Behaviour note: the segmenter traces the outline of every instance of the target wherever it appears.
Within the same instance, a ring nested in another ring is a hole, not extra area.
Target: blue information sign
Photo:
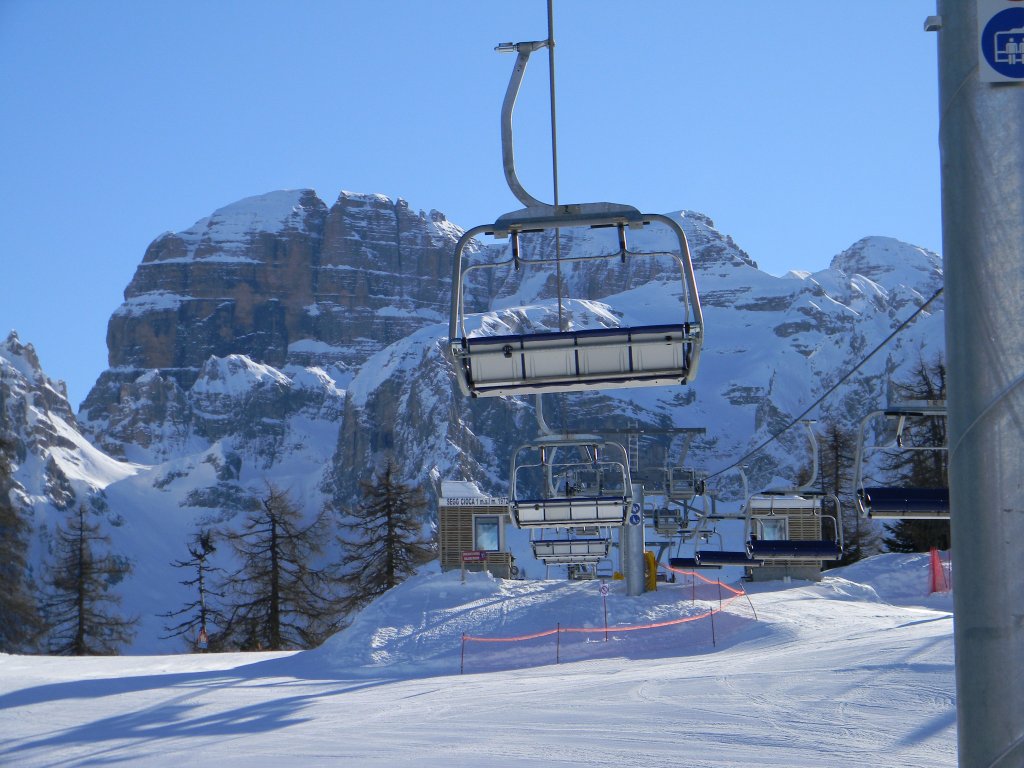
[[[640,524],[641,518],[639,514],[634,512],[629,515],[629,523],[635,526]]]
[[[984,64],[979,69],[981,80],[991,82],[1005,82],[1024,81],[1024,7],[1024,3],[1005,2],[992,5],[992,4],[979,3],[980,52]],[[997,10],[991,16],[983,15],[987,6]]]

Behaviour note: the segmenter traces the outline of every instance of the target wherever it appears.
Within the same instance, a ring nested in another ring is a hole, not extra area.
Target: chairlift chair
[[[593,580],[599,577],[596,564],[592,563],[571,563],[567,565],[567,576],[569,580],[578,581]]]
[[[949,519],[949,488],[902,488],[880,487],[863,487],[858,489],[856,495],[858,506],[864,516],[879,519]]]
[[[673,536],[679,533],[684,524],[684,516],[681,509],[673,507],[661,507],[654,510],[653,516],[653,525],[656,533],[663,536]]]
[[[695,552],[694,559],[697,568],[732,566],[755,567],[764,565],[764,561],[753,558],[748,550],[717,550],[700,548]]]
[[[510,517],[516,526],[522,528],[565,528],[585,526],[620,526],[624,524],[632,496],[627,454],[621,445],[593,436],[572,436],[568,437],[543,437],[519,447],[513,454],[511,470]]]
[[[706,489],[706,472],[696,470],[691,468],[673,467],[669,471],[669,481],[668,494],[670,498],[685,501],[689,501],[704,494]]]
[[[855,482],[857,507],[861,516],[876,519],[950,519],[949,491],[947,487],[883,486],[866,486],[864,479],[864,465],[868,453],[875,451],[893,450],[914,451],[947,451],[946,445],[906,446],[902,438],[908,418],[944,418],[946,414],[945,402],[932,400],[907,402],[869,413],[861,422],[855,459],[856,475]],[[867,429],[870,422],[880,417],[896,421],[895,438],[891,443],[867,445]]]
[[[841,559],[843,551],[843,537],[840,502],[835,494],[800,494],[764,492],[750,496],[746,505],[747,550],[752,558],[771,564],[783,561],[811,562],[834,561]],[[831,515],[823,511],[826,503],[832,508]],[[831,535],[826,535],[824,522],[829,524]]]
[[[757,567],[764,563],[754,559],[747,548],[736,550],[725,549],[723,537],[716,529],[707,530],[706,526],[711,516],[705,516],[699,521],[694,533],[694,544],[693,567],[700,568],[719,568],[725,566]],[[745,522],[745,518],[737,516],[723,516],[717,516],[720,519],[731,519]],[[718,539],[718,548],[707,546],[716,535]],[[744,533],[748,530],[744,524]]]
[[[502,146],[505,175],[511,191],[526,207],[499,217],[494,223],[474,227],[463,234],[455,248],[448,352],[462,393],[474,397],[529,394],[690,383],[697,373],[703,335],[703,322],[689,249],[684,232],[675,220],[660,214],[643,214],[632,206],[604,202],[565,205],[544,203],[526,192],[516,176],[512,136],[512,112],[530,54],[550,44],[550,40],[500,45],[498,50],[515,51],[518,55],[502,108]],[[643,256],[672,257],[679,271],[681,304],[669,312],[665,322],[652,325],[574,329],[560,326],[557,330],[485,336],[482,329],[466,330],[465,286],[467,278],[477,270],[508,268],[519,269],[525,265],[553,270],[559,262],[626,260]],[[560,230],[574,228],[611,228],[618,233],[618,247],[599,255],[561,257],[557,250],[554,258],[527,258],[520,247],[521,236],[553,231],[557,244]],[[628,249],[626,230],[641,230],[653,224],[665,225],[674,236],[678,249],[668,252],[636,252]],[[465,263],[470,246],[482,234],[509,241],[510,257],[495,262]]]
[[[607,538],[587,538],[585,539],[539,539],[531,542],[535,558],[549,565],[553,564],[596,563],[608,557],[610,550],[611,541]]]

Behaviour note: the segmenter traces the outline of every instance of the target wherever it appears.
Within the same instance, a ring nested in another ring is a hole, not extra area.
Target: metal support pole
[[[981,34],[978,15],[979,0],[938,0],[939,20],[928,20],[939,32],[940,138],[941,153],[950,494],[953,558],[958,568],[954,598],[959,758],[960,767],[1001,768],[1024,765],[1024,574],[1021,555],[1024,544],[1024,394],[1024,222],[1024,83],[982,83],[979,76]]]
[[[644,572],[644,550],[645,546],[643,512],[644,501],[643,486],[639,484],[632,484],[632,492],[631,507],[628,514],[626,523],[621,530],[622,554],[627,596],[638,596],[643,594],[645,585]]]

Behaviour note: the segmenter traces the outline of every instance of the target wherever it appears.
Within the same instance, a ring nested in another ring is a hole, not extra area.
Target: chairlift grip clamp
[[[541,49],[554,47],[554,40],[546,39],[541,41],[509,42],[498,43],[493,50],[500,53],[507,53],[512,52],[529,54]]]

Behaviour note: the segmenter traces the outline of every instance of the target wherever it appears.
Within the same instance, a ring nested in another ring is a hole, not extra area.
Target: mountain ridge
[[[221,209],[182,233],[161,235],[150,245],[110,324],[111,363],[75,415],[60,384],[45,378],[32,347],[11,336],[1,348],[3,416],[19,442],[15,497],[35,525],[33,562],[42,563],[52,526],[66,509],[83,502],[110,530],[115,543],[147,567],[133,576],[131,607],[142,613],[149,595],[172,605],[182,593],[167,563],[180,556],[187,534],[199,524],[234,524],[270,481],[289,489],[308,516],[327,506],[350,507],[384,454],[395,457],[404,480],[424,485],[432,498],[442,479],[470,479],[495,496],[507,493],[507,462],[515,445],[537,432],[531,399],[467,400],[458,394],[444,351],[451,280],[447,265],[461,229],[436,211],[414,213],[402,199],[343,192],[330,209],[309,189],[250,197]],[[769,276],[704,214],[675,212],[690,242],[707,328],[701,372],[692,386],[547,397],[546,418],[554,428],[705,426],[708,434],[690,444],[688,462],[715,472],[784,426],[942,285],[940,257],[890,238],[864,237],[817,272]],[[548,275],[509,271],[468,285],[478,325],[550,324],[557,292],[577,324],[645,322],[678,302],[679,285],[653,260],[601,271],[589,264],[565,270],[561,287]],[[906,375],[918,357],[942,353],[941,300],[822,405],[819,416],[849,425],[890,397],[891,380]],[[791,482],[806,462],[805,437],[787,433],[751,461],[747,471],[755,487]],[[562,242],[569,254],[601,253],[603,234],[584,231]],[[148,618],[136,649],[160,649],[158,625]],[[680,461],[682,445],[668,443],[649,446],[657,460]],[[730,472],[718,479],[723,501],[739,496],[740,479]],[[499,254],[502,246],[480,242],[471,249],[474,259]],[[637,233],[637,247],[661,247],[658,234]],[[197,282],[198,302],[181,291]],[[302,274],[294,293],[287,276]],[[532,245],[542,254],[553,240]]]

